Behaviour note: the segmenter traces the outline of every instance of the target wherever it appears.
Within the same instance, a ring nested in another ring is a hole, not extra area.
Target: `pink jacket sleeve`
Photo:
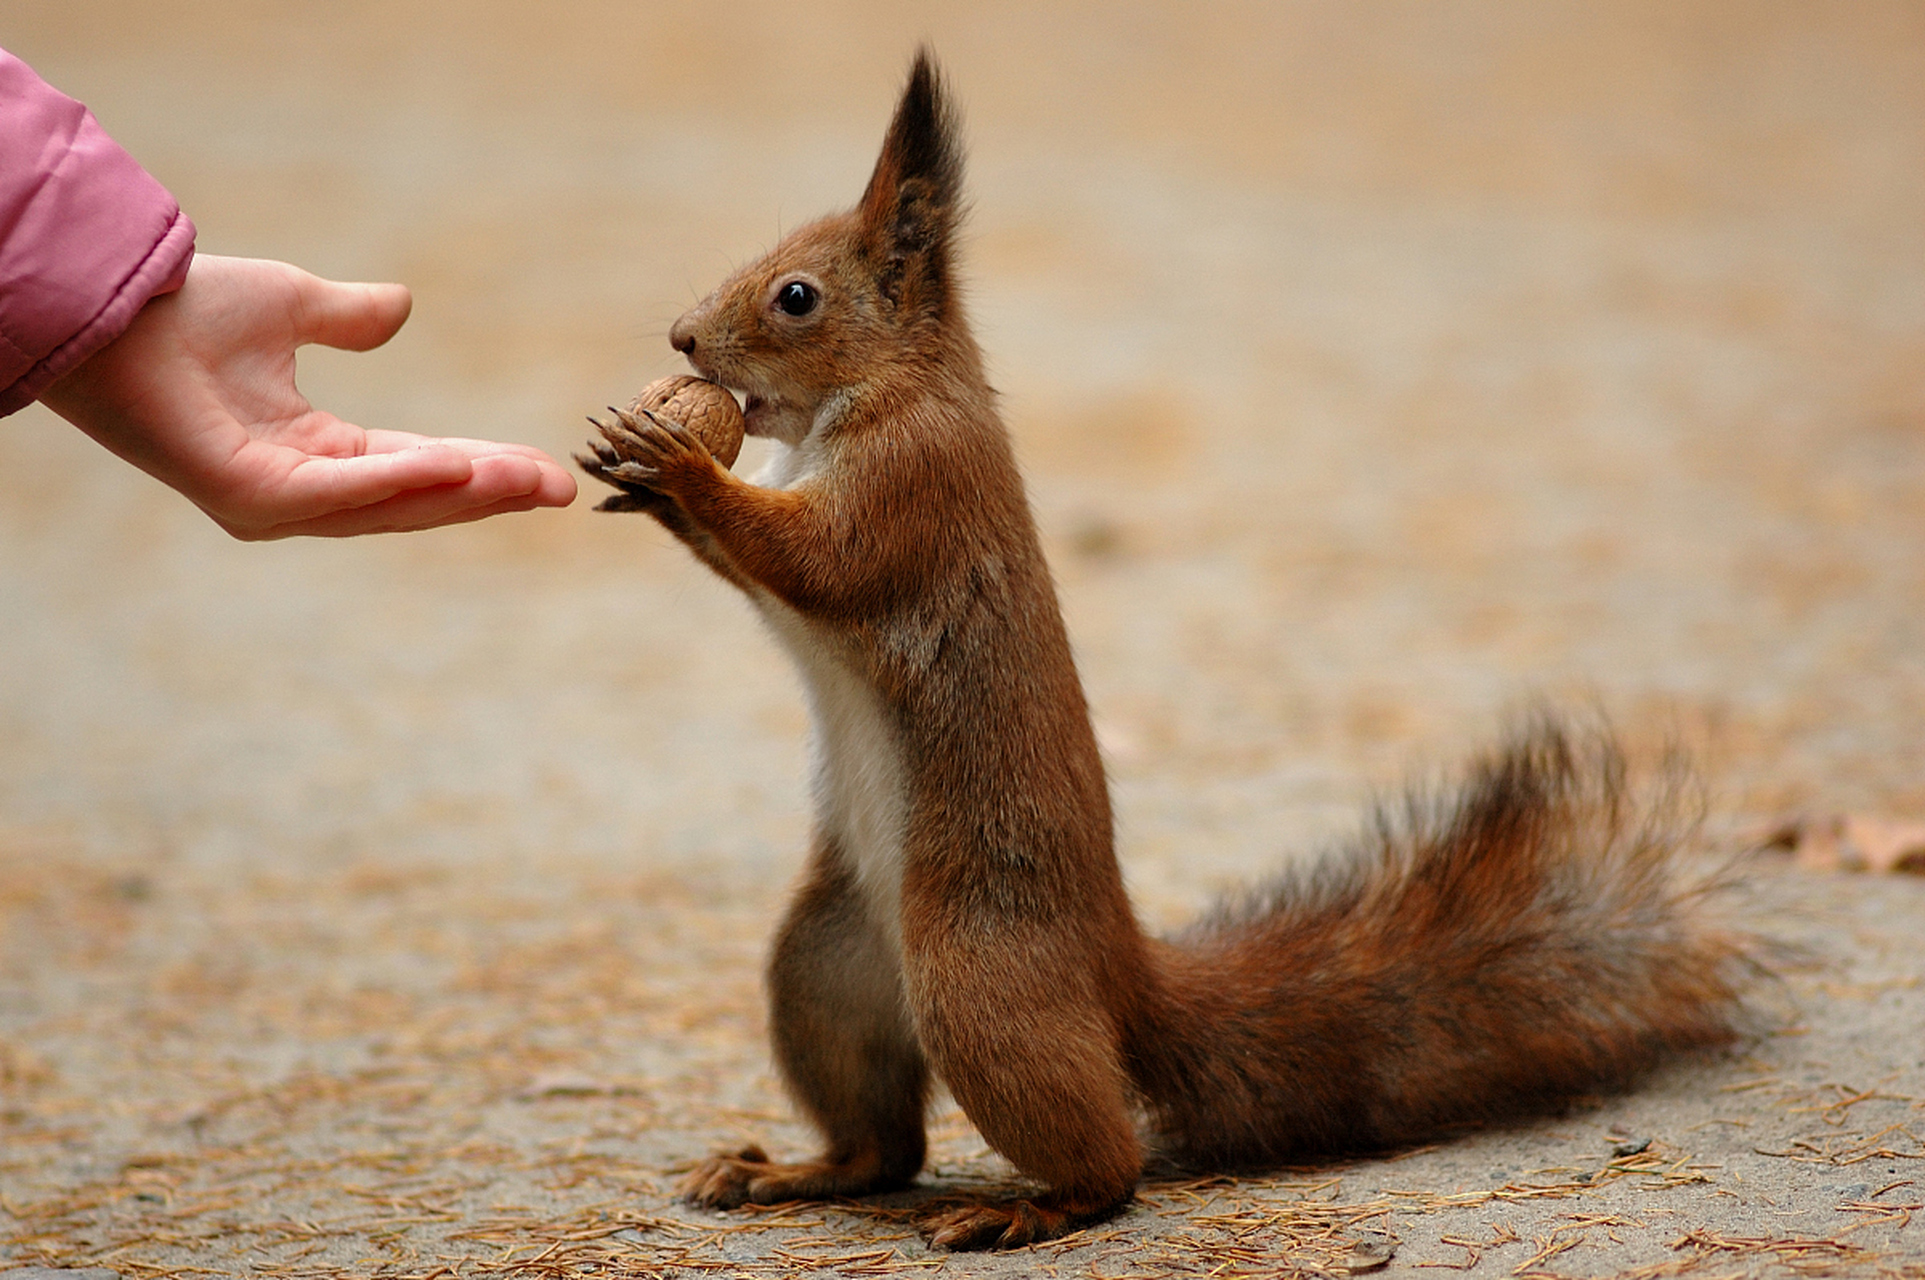
[[[172,196],[111,140],[86,108],[52,89],[23,62],[0,49],[0,415],[11,413],[34,400],[49,384],[119,335],[149,298],[180,287],[192,256],[195,230]]]

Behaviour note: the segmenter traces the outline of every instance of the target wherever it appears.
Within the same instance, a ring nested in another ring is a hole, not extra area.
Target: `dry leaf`
[[[1351,1250],[1340,1264],[1348,1274],[1363,1274],[1385,1268],[1395,1256],[1397,1241],[1386,1233],[1366,1230],[1354,1243]]]

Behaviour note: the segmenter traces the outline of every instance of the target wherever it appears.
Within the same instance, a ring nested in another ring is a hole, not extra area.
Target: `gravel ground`
[[[855,198],[915,40],[934,40],[965,107],[972,146],[971,300],[1041,519],[1114,777],[1126,870],[1148,922],[1175,925],[1224,888],[1341,838],[1374,795],[1448,770],[1533,698],[1603,710],[1641,751],[1680,738],[1702,762],[1714,850],[1733,851],[1800,817],[1925,818],[1925,23],[1916,4],[920,6],[341,5],[10,0],[0,39],[95,112],[184,201],[208,251],[280,256],[333,276],[408,281],[416,316],[381,353],[303,357],[309,395],[363,424],[576,445],[588,413],[679,367],[662,338],[678,310],[791,224]],[[803,839],[802,707],[792,678],[745,608],[646,522],[571,508],[405,538],[245,546],[36,407],[0,427],[0,1265],[108,1268],[119,1275],[1250,1274],[1437,1266],[1488,1274],[1925,1274],[1925,879],[1819,871],[1761,854],[1741,909],[1805,956],[1762,996],[1770,1029],[1727,1058],[1680,1064],[1632,1095],[1386,1159],[1203,1183],[1152,1178],[1134,1210],[1107,1228],[1003,1259],[929,1254],[912,1229],[928,1202],[1011,1176],[953,1110],[938,1115],[933,1163],[915,1194],[855,1205],[717,1216],[672,1201],[675,1170],[724,1142],[806,1146],[766,1065],[757,967]]]

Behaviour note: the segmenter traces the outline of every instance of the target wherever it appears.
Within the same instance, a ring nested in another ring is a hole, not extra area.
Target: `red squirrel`
[[[1050,1238],[1115,1214],[1132,1199],[1148,1145],[1183,1166],[1230,1170],[1385,1148],[1626,1084],[1671,1052],[1728,1041],[1740,1011],[1745,944],[1701,922],[1695,895],[1674,885],[1677,842],[1625,790],[1622,757],[1603,733],[1575,734],[1544,717],[1479,766],[1457,796],[1379,819],[1349,856],[1256,894],[1168,940],[1139,928],[1117,867],[1105,773],[1040,541],[954,273],[963,156],[950,98],[926,50],[919,53],[860,203],[795,231],[673,323],[669,339],[696,372],[743,395],[747,432],[782,445],[754,483],[733,476],[675,421],[619,410],[581,465],[621,490],[603,508],[647,512],[750,599],[800,671],[812,715],[815,822],[809,864],[775,940],[767,973],[774,1054],[789,1091],[826,1143],[816,1160],[776,1163],[756,1147],[707,1159],[685,1179],[685,1198],[712,1207],[864,1195],[906,1186],[925,1162],[924,1109],[938,1080],[995,1149],[1042,1190],[947,1211],[927,1225],[935,1245],[1002,1248]]]

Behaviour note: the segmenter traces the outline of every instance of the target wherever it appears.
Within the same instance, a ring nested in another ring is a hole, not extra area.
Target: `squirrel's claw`
[[[665,499],[649,483],[656,472],[645,464],[624,458],[624,452],[634,452],[622,426],[605,423],[591,416],[586,419],[600,431],[605,439],[586,441],[586,447],[590,453],[573,453],[573,459],[584,472],[621,491],[606,498],[595,507],[596,511],[615,512],[647,511],[658,507]]]
[[[618,415],[628,421],[605,422],[591,417],[590,421],[601,435],[605,444],[598,445],[590,441],[598,456],[606,456],[605,467],[611,468],[624,462],[647,462],[657,451],[652,446],[647,427],[628,415]],[[630,422],[635,422],[635,427],[629,426]]]
[[[619,460],[619,456],[613,448],[604,441],[591,440],[585,443],[594,452],[597,465],[612,466]],[[592,417],[587,420],[599,428],[600,424]]]
[[[623,466],[633,464],[647,470],[629,472],[623,477],[629,484],[644,484],[658,488],[669,472],[696,461],[709,459],[706,448],[697,437],[682,424],[644,409],[631,411],[609,406],[617,421],[610,423],[590,418]],[[621,474],[619,466],[607,468],[611,476]]]
[[[1090,1224],[1114,1216],[1128,1199],[1121,1202],[1088,1204],[1074,1207],[1025,1199],[967,1205],[936,1216],[922,1225],[931,1245],[957,1251],[1014,1248],[1062,1236]]]
[[[634,494],[639,490],[646,492],[645,486],[640,486],[634,473],[617,474],[621,467],[631,465],[624,462],[614,447],[601,441],[590,440],[585,443],[590,453],[577,452],[572,455],[573,461],[588,475],[625,491],[608,499],[597,509],[618,510],[634,509],[628,506],[609,506],[619,499]],[[600,429],[606,429],[591,416],[589,421]]]
[[[598,510],[623,511],[647,509],[662,497],[668,473],[683,461],[706,454],[700,441],[680,423],[644,409],[629,410],[608,406],[614,421],[606,421],[591,415],[587,419],[602,439],[587,441],[588,453],[576,453],[573,458],[585,472],[623,492],[598,505]]]
[[[572,455],[574,461],[586,472],[598,478],[609,480],[606,471],[619,463],[620,458],[613,448],[605,443],[589,439],[586,444],[593,456],[576,453]],[[595,419],[588,419],[592,424]]]
[[[679,421],[662,416],[651,410],[644,408],[635,411],[615,410],[620,423],[640,440],[647,441],[664,453],[678,452],[690,454],[707,452],[706,448],[695,434]]]
[[[680,1197],[690,1203],[710,1208],[733,1209],[752,1201],[754,1180],[774,1168],[765,1151],[757,1145],[750,1145],[737,1152],[718,1155],[700,1163],[685,1177],[679,1189]]]
[[[677,452],[690,451],[700,444],[682,424],[645,410],[636,413],[610,406],[617,422],[606,423],[594,418],[589,418],[604,438],[620,456],[628,460],[643,461]]]
[[[931,1245],[956,1251],[971,1251],[995,1248],[1015,1248],[1063,1233],[1064,1223],[1046,1223],[1034,1204],[1027,1201],[1015,1201],[1004,1204],[987,1204],[970,1206],[941,1216],[927,1224],[928,1238]]]
[[[621,423],[632,431],[639,433],[645,432],[644,421],[671,434],[687,434],[686,428],[678,421],[662,416],[647,408],[638,408],[634,410],[615,409],[611,405],[611,411],[615,413]]]

